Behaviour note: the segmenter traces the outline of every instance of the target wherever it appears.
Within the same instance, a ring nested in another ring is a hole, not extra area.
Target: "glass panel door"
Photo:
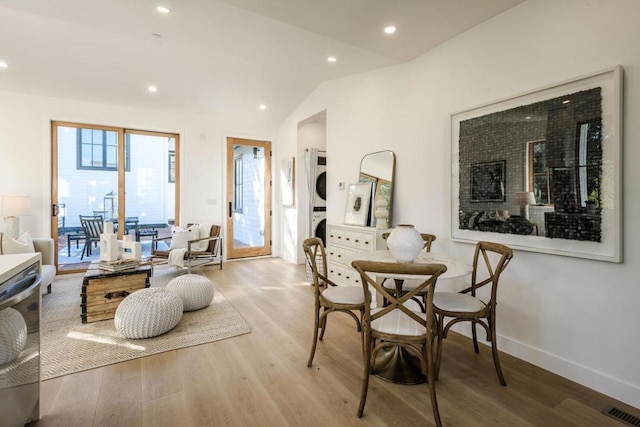
[[[104,221],[117,217],[118,207],[117,193],[118,189],[118,145],[122,138],[122,131],[116,128],[67,124],[55,124],[52,129],[55,159],[53,171],[54,185],[53,204],[58,206],[57,213],[57,221],[53,222],[53,231],[58,243],[57,260],[59,267],[63,270],[80,270],[86,263],[99,258],[100,252],[99,243],[87,236],[82,227],[80,218],[98,216]]]
[[[234,138],[227,138],[227,189],[228,211],[226,240],[227,240],[227,259],[266,255],[271,254],[271,151],[269,142]]]
[[[125,134],[125,141],[130,146],[131,160],[131,167],[125,173],[125,208],[124,219],[125,223],[123,233],[131,235],[133,240],[142,242],[142,257],[151,256],[151,245],[155,243],[156,249],[168,250],[169,240],[152,243],[155,238],[170,236],[170,225],[175,224],[176,202],[176,147],[177,143],[175,135],[131,131],[127,130]]]
[[[53,149],[52,170],[52,234],[57,243],[56,260],[60,272],[72,272],[84,270],[89,262],[100,259],[99,238],[88,236],[81,224],[80,216],[99,216],[102,221],[112,221],[120,240],[126,234],[131,234],[133,240],[141,241],[143,257],[151,255],[151,240],[155,237],[170,236],[170,223],[176,220],[178,193],[178,170],[179,142],[178,135],[139,131],[130,131],[120,128],[57,122],[52,122],[52,145]]]

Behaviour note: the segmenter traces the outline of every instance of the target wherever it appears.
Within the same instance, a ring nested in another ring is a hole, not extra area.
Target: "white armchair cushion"
[[[177,249],[183,249],[187,248],[187,244],[189,240],[194,240],[199,238],[198,228],[191,228],[183,229],[179,227],[175,227],[172,231],[172,236],[170,246],[170,250]]]
[[[433,301],[433,305],[439,309],[444,311],[461,312],[478,312],[483,310],[486,305],[483,301],[470,295],[450,292],[435,292]]]
[[[374,330],[383,333],[406,336],[420,336],[426,334],[426,327],[421,325],[399,309],[395,309],[388,314],[372,321],[371,326],[372,330]],[[426,314],[421,312],[414,311],[415,314],[426,320]],[[371,309],[372,315],[382,310],[382,308]]]
[[[3,233],[0,235],[1,245],[1,251],[0,253],[4,255],[12,254],[35,253],[35,249],[33,244],[32,239],[28,232],[25,232],[16,239],[14,239]]]
[[[362,287],[348,286],[333,286],[326,289],[322,292],[322,296],[328,301],[333,303],[348,304],[364,304],[364,293]]]

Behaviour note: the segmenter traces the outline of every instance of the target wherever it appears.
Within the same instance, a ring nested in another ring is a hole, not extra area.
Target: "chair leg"
[[[495,368],[501,385],[506,387],[506,381],[502,372],[499,360],[497,344],[497,340],[495,330],[495,325],[492,321],[490,326],[491,336],[491,340],[492,352]]]
[[[436,378],[435,368],[434,364],[433,355],[433,337],[428,335],[427,342],[426,350],[427,366],[427,381],[429,385],[429,391],[432,409],[436,426],[441,427],[442,423],[440,416],[437,402],[435,386]],[[430,331],[427,332],[429,335]]]
[[[437,323],[437,338],[438,338],[436,346],[436,353],[435,370],[434,377],[437,381],[439,377],[439,372],[441,363],[443,342],[444,336],[444,316],[440,316],[436,315]]]
[[[318,330],[320,325],[320,321],[319,316],[320,318],[319,308],[320,307],[316,306],[315,313],[314,324],[314,328],[313,341],[311,350],[307,365],[307,366],[311,368],[314,357],[317,345],[318,337]]]
[[[358,410],[357,415],[359,418],[362,417],[366,401],[368,389],[369,379],[371,372],[371,346],[372,342],[370,333],[367,333],[365,329],[364,345],[363,349],[364,351],[363,358],[364,364],[363,376],[363,380],[361,392],[361,396]]]
[[[477,339],[476,323],[472,321],[471,328],[472,326],[472,334],[474,350],[476,354],[479,354],[479,349]]]
[[[85,241],[81,255],[81,260],[82,262],[86,249],[87,251],[87,244]],[[88,253],[87,256],[89,256]]]
[[[319,340],[323,340],[324,335],[326,330],[327,324],[327,314],[326,309],[321,316],[320,324],[321,330],[319,338]]]

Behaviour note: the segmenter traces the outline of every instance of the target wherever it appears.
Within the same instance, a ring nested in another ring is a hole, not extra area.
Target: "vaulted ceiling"
[[[0,59],[9,66],[0,70],[0,90],[128,106],[150,110],[212,115],[225,120],[251,122],[276,126],[323,81],[409,61],[449,39],[513,7],[524,0],[251,0],[81,0],[0,0]],[[387,35],[382,30],[389,25],[397,26],[396,34]],[[164,15],[155,9],[160,5],[168,7],[172,12]],[[148,86],[157,86],[157,93],[148,92]],[[333,63],[326,61],[330,55],[337,59]],[[262,104],[266,105],[265,111],[258,108]]]

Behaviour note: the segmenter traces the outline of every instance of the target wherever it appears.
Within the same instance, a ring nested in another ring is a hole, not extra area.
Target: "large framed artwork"
[[[606,70],[552,85],[456,113],[451,114],[452,138],[452,211],[451,236],[454,241],[474,243],[483,240],[497,241],[516,249],[614,262],[622,262],[622,160],[622,67],[618,66]]]

